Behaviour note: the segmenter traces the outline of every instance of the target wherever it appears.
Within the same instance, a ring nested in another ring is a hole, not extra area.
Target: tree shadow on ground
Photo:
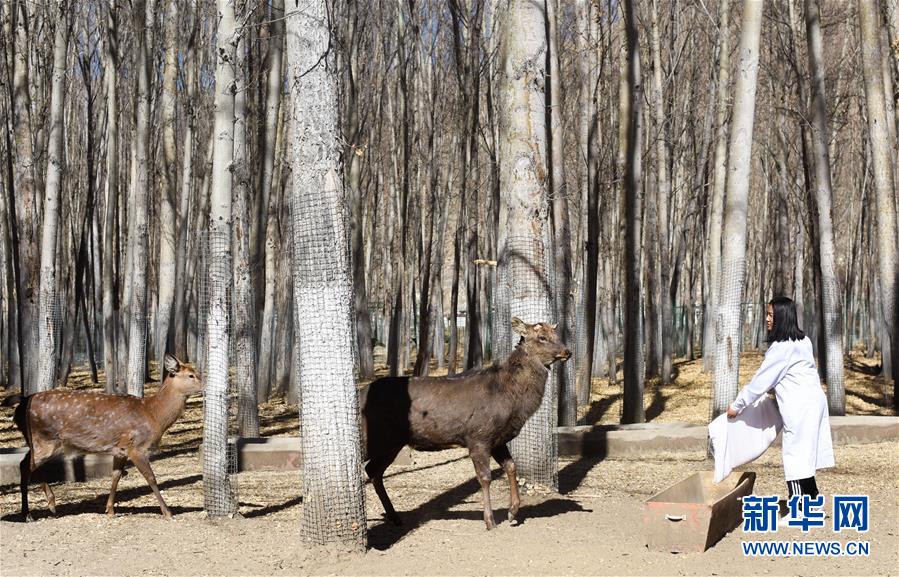
[[[880,364],[871,366],[865,365],[857,362],[851,357],[847,357],[847,361],[844,366],[845,366],[850,370],[859,373],[871,376],[879,376],[882,372],[882,367]]]
[[[664,412],[668,397],[663,394],[661,390],[661,386],[657,385],[652,387],[653,396],[650,405],[645,410],[645,421],[650,422]]]
[[[258,507],[258,508],[242,513],[242,517],[247,518],[260,517],[285,510],[302,503],[303,501],[303,496],[301,495],[283,502],[263,507],[250,503],[241,503],[241,506],[246,507]]]
[[[584,418],[584,424],[592,425],[600,421],[607,411],[622,397],[621,392],[613,395],[601,399],[601,400],[592,402],[588,411]]]
[[[48,517],[61,517],[69,515],[92,513],[104,514],[108,495],[108,489],[94,497],[71,502],[60,503],[57,498],[57,512],[54,516],[46,507],[46,502],[38,484],[31,484],[29,492],[32,516],[36,520]],[[152,489],[145,485],[117,491],[115,511],[117,516],[121,514],[132,514],[160,512],[159,506],[155,504],[151,506],[123,506],[122,503],[152,494]],[[191,485],[202,480],[202,475],[190,476],[166,481],[158,484],[160,490],[183,486]],[[196,507],[187,507],[168,507],[174,515],[203,510]],[[7,521],[22,521],[21,513],[19,511],[3,516],[0,520]],[[31,495],[41,495],[36,503]],[[131,471],[127,473],[140,475],[138,471]],[[51,484],[53,488],[60,484]]]

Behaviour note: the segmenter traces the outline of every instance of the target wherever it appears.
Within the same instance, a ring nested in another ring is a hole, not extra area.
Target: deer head
[[[203,392],[204,384],[195,370],[189,367],[172,355],[166,355],[164,359],[164,365],[165,375],[163,382],[185,397]]]
[[[557,324],[541,323],[529,324],[514,316],[512,320],[512,328],[522,337],[518,345],[529,355],[537,357],[544,366],[548,366],[558,360],[567,361],[571,356],[571,352],[564,343],[560,341],[556,332]]]

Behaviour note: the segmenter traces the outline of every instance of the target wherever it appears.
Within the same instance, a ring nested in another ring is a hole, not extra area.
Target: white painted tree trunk
[[[551,302],[554,280],[552,276],[551,233],[548,211],[548,170],[545,98],[547,40],[545,28],[545,7],[543,1],[510,0],[503,14],[498,60],[498,70],[503,87],[498,93],[499,116],[500,188],[503,201],[499,225],[505,229],[503,251],[499,256],[505,271],[497,290],[508,291],[511,316],[520,318],[529,323],[550,322],[554,314]],[[558,484],[556,431],[557,417],[555,380],[551,369],[541,405],[510,445],[521,479],[557,490]],[[513,336],[507,346],[509,351],[514,344]]]
[[[728,159],[727,189],[722,233],[720,297],[717,312],[713,417],[725,411],[738,392],[739,356],[742,333],[741,304],[746,265],[745,261],[748,196],[751,172],[751,157],[759,59],[759,47],[764,0],[746,0],[743,6],[742,27],[739,51],[739,69],[734,90],[734,102]]]
[[[35,390],[44,391],[55,387],[59,348],[58,343],[63,320],[59,304],[57,273],[57,242],[63,162],[64,128],[63,124],[68,36],[68,8],[66,0],[59,0],[55,6],[56,28],[54,39],[52,87],[50,106],[50,131],[48,143],[48,159],[46,171],[41,243],[39,309],[38,379]]]
[[[349,240],[349,205],[343,186],[341,152],[343,147],[339,123],[339,91],[340,73],[336,66],[336,44],[330,41],[329,18],[325,0],[313,0],[293,9],[287,21],[287,48],[293,105],[291,158],[293,170],[292,227],[292,259],[294,275],[294,318],[299,349],[299,378],[302,390],[301,403],[302,452],[304,461],[302,539],[315,544],[335,544],[355,550],[365,549],[366,528],[359,422],[360,417],[356,388],[357,347],[354,322],[353,285]]]
[[[230,467],[227,448],[228,430],[228,409],[229,359],[231,335],[230,312],[228,288],[232,281],[231,257],[232,195],[232,171],[234,155],[235,93],[235,48],[239,40],[235,26],[234,0],[217,0],[218,24],[216,39],[215,98],[214,104],[213,157],[208,236],[208,273],[207,354],[206,358],[207,374],[204,404],[203,474],[204,482],[204,508],[210,517],[229,516],[237,512],[237,501],[229,479]]]

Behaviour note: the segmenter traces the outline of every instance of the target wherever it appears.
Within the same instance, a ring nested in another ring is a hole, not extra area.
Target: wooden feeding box
[[[664,490],[647,500],[644,505],[644,527],[648,547],[652,550],[675,552],[702,552],[711,547],[727,533],[742,524],[742,498],[752,493],[756,476],[754,472],[733,473],[716,485],[713,480],[713,471],[700,471]]]

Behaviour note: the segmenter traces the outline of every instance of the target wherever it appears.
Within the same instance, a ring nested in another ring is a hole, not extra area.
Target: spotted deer
[[[23,519],[32,520],[28,503],[28,486],[32,473],[50,458],[69,448],[88,453],[113,455],[113,467],[111,487],[106,507],[106,514],[113,517],[116,488],[129,458],[143,475],[156,497],[165,518],[173,517],[158,488],[149,460],[150,451],[156,447],[165,431],[183,414],[188,396],[202,392],[203,384],[195,371],[168,354],[164,361],[165,377],[156,395],[144,398],[57,389],[26,396],[13,395],[3,400],[3,406],[15,407],[14,421],[25,438],[29,450],[20,465],[20,483]],[[47,483],[42,483],[50,511],[56,514],[55,496]]]

